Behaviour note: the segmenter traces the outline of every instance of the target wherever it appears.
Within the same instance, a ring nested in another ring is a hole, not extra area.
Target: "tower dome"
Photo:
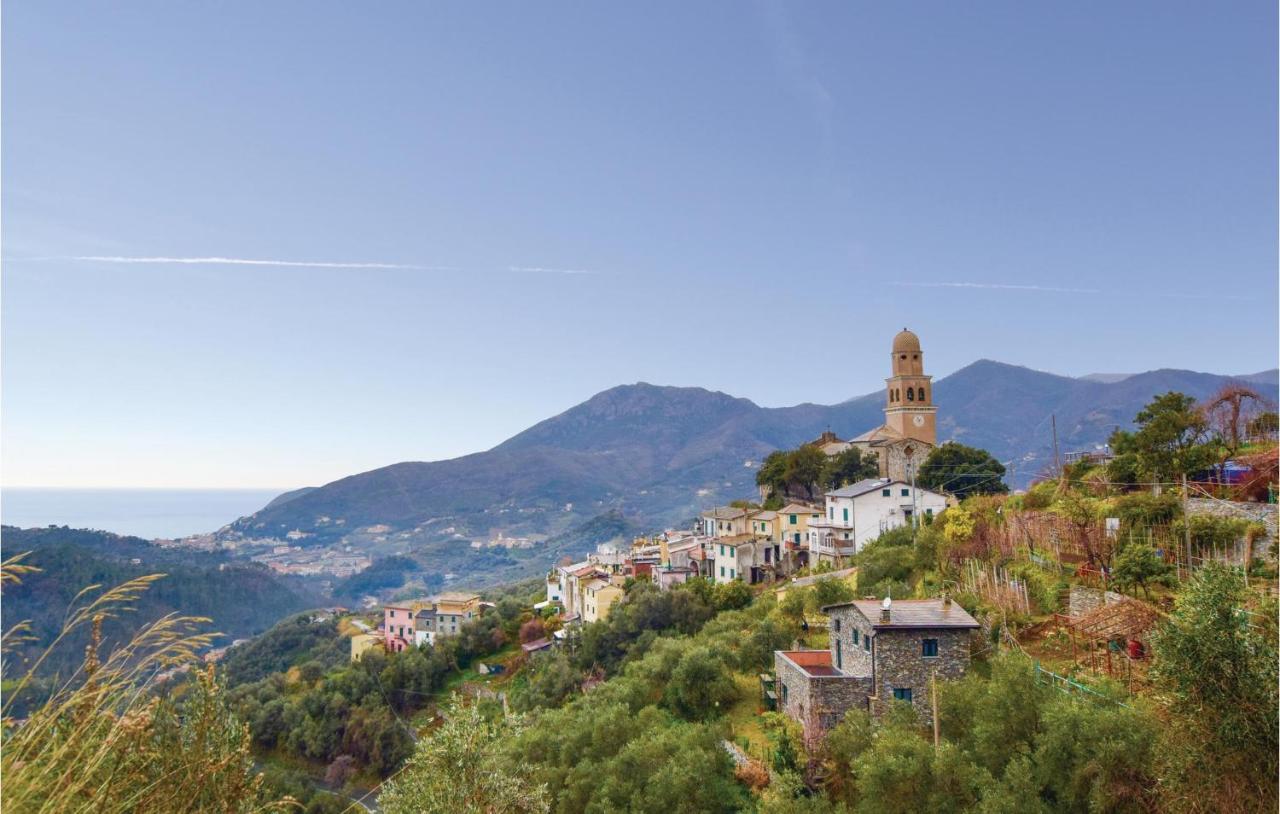
[[[901,332],[896,335],[893,341],[892,352],[896,354],[901,353],[916,353],[920,352],[920,342],[916,334],[905,328]]]

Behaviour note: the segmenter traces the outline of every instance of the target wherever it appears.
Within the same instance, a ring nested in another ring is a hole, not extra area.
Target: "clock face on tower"
[[[913,423],[916,427],[923,427],[925,423],[925,419],[923,415],[916,414],[912,419]]]

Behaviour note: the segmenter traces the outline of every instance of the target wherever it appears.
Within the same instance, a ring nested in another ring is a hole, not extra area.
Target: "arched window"
[[[914,392],[910,386],[907,390],[907,401],[914,401]]]
[[[920,387],[917,392],[917,400],[922,402],[926,400],[924,388]]]

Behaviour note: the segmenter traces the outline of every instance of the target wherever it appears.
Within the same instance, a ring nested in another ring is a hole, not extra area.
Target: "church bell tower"
[[[891,359],[892,376],[886,380],[885,425],[900,435],[926,443],[931,447],[936,445],[936,408],[932,400],[931,376],[923,374],[923,357],[918,336],[904,328],[893,340]]]

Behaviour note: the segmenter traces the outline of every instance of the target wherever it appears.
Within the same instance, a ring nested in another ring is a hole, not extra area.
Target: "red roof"
[[[782,655],[794,663],[810,676],[820,677],[827,676],[839,676],[844,674],[832,667],[831,660],[831,652],[827,650],[805,650],[803,651],[782,651]]]

